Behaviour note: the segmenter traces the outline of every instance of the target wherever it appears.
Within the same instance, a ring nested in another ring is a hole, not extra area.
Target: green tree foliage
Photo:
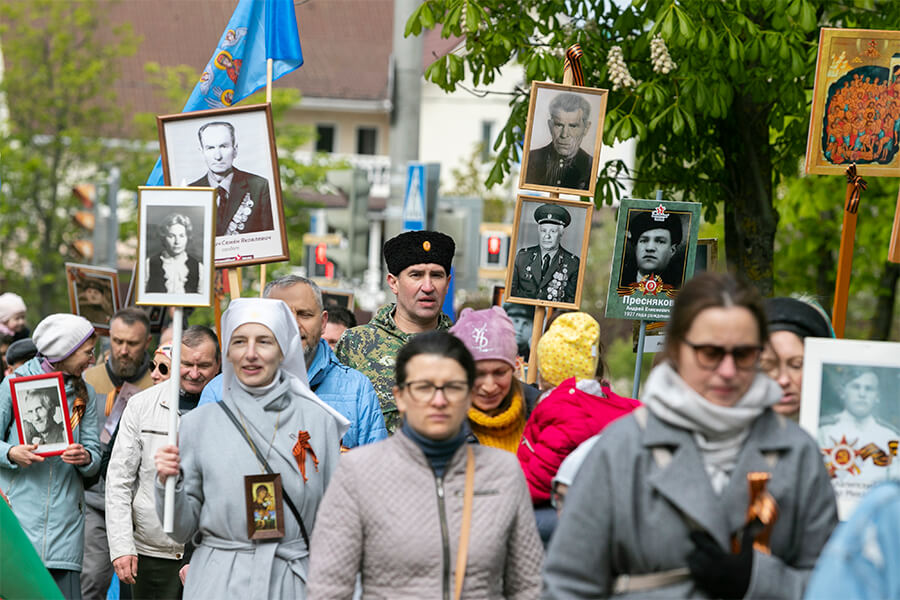
[[[62,2],[51,0],[13,0],[0,3],[0,35],[6,68],[0,87],[11,115],[0,141],[0,174],[3,184],[0,205],[0,249],[4,288],[22,292],[35,315],[68,308],[62,263],[71,257],[70,243],[76,232],[70,221],[77,204],[70,187],[89,178],[100,165],[108,164],[109,157],[98,140],[85,132],[95,132],[98,122],[114,127],[122,118],[110,85],[117,75],[119,57],[134,53],[137,43],[128,26],[110,26],[94,1]]]
[[[667,197],[703,202],[707,220],[716,220],[720,209],[724,216],[725,248],[729,266],[768,295],[773,292],[773,262],[778,213],[772,199],[775,187],[786,178],[796,177],[805,146],[819,26],[882,28],[900,18],[900,2],[845,3],[828,0],[636,0],[627,6],[596,0],[425,0],[408,20],[406,33],[416,35],[426,28],[442,26],[442,36],[465,35],[465,54],[450,54],[432,63],[425,76],[447,91],[469,77],[477,85],[490,84],[501,70],[516,62],[524,68],[528,80],[562,81],[564,48],[578,42],[584,52],[585,85],[611,89],[604,131],[604,144],[638,137],[634,196],[650,198],[654,189],[663,189]],[[494,144],[498,154],[487,184],[500,183],[519,156],[527,114],[528,90],[522,89],[512,102],[509,120]],[[635,84],[613,89],[614,74],[607,64],[611,49],[618,45]],[[660,34],[676,67],[665,74],[651,62],[651,39]],[[608,172],[601,171],[596,204],[612,201],[615,190]]]

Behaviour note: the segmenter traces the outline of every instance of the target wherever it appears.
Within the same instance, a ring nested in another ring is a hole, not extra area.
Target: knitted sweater
[[[525,408],[521,391],[516,391],[513,396],[509,406],[506,410],[494,416],[485,413],[473,406],[468,410],[468,417],[471,428],[480,443],[487,446],[498,448],[514,453],[517,451],[526,422]]]

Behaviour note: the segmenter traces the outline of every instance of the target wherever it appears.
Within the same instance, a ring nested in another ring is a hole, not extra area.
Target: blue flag
[[[273,81],[303,65],[303,60],[293,0],[240,0],[197,84],[181,112],[227,107],[239,102],[266,85],[266,59],[273,58]],[[163,169],[159,158],[147,181],[148,186],[163,186]]]

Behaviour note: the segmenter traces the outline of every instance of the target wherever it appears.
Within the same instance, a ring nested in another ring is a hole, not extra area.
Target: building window
[[[330,153],[335,151],[336,128],[334,125],[324,124],[316,124],[316,134],[317,136],[315,148],[317,152],[325,152]]]
[[[375,155],[377,146],[377,129],[373,127],[357,127],[357,135],[356,154],[361,155]]]
[[[481,148],[481,162],[489,162],[491,157],[492,137],[492,132],[494,121],[482,121]]]

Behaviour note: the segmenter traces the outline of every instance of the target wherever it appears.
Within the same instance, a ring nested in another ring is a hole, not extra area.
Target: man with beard
[[[97,395],[101,447],[106,461],[109,456],[119,421],[127,403],[134,394],[151,386],[152,380],[149,368],[151,360],[147,351],[150,341],[150,325],[146,313],[141,309],[130,307],[116,312],[110,320],[110,350],[108,360],[85,371],[84,380],[93,387]],[[100,480],[85,490],[85,501],[86,505],[84,559],[81,577],[82,596],[86,600],[101,600],[106,598],[113,572],[110,561],[105,522],[105,483],[101,472]]]
[[[186,548],[166,535],[155,510],[154,482],[156,475],[154,456],[157,450],[168,443],[166,434],[171,404],[171,386],[157,385],[132,397],[122,415],[108,470],[106,482],[106,517],[109,545],[109,557],[121,582],[130,587],[134,598],[179,598],[182,590],[178,575]],[[195,324],[183,332],[180,371],[179,417],[196,407],[203,389],[219,371],[221,355],[218,339],[212,329]]]
[[[323,330],[328,320],[328,312],[324,310],[321,289],[312,280],[293,275],[289,275],[267,283],[263,296],[284,301],[294,314],[300,332],[310,387],[320,398],[342,414],[351,422],[351,427],[342,439],[342,445],[347,449],[374,442],[388,437],[378,400],[371,382],[361,372],[340,363],[326,341],[322,337]],[[220,374],[203,391],[200,404],[222,400],[222,378]]]

